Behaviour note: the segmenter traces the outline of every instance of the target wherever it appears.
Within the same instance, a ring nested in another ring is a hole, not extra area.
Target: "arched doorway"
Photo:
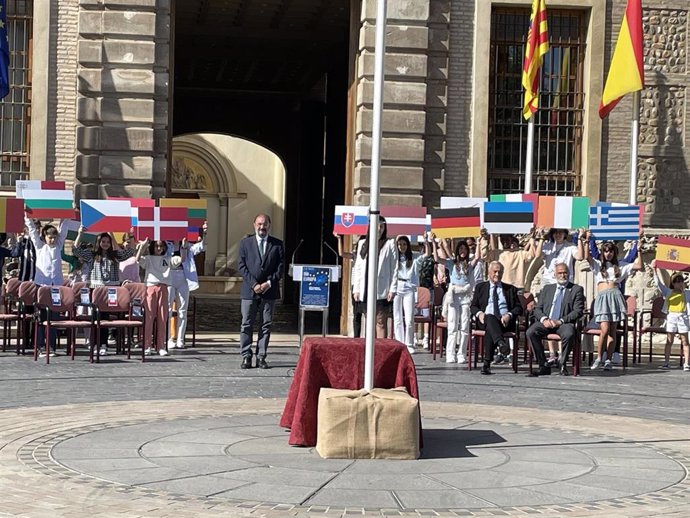
[[[207,133],[183,135],[173,138],[169,190],[172,197],[202,198],[207,200],[207,217],[209,225],[206,251],[203,265],[197,265],[202,274],[201,291],[237,295],[239,291],[239,276],[237,272],[237,257],[239,240],[252,230],[252,222],[255,215],[260,212],[269,214],[273,222],[271,233],[284,240],[285,216],[285,167],[280,157],[264,147],[244,139],[228,135]]]

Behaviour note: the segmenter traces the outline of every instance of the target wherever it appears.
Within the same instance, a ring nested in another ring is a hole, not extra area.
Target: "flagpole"
[[[532,190],[533,157],[534,139],[534,115],[533,113],[528,122],[527,146],[526,155],[525,181],[524,190],[524,194],[530,194]]]
[[[378,247],[379,199],[380,190],[379,181],[381,158],[382,124],[384,79],[385,40],[386,30],[387,0],[377,0],[377,7],[375,41],[374,86],[372,138],[371,176],[370,185],[370,205],[367,270],[367,289],[366,338],[364,376],[364,389],[369,391],[374,388],[374,342],[376,335],[376,311],[378,264],[379,251]]]
[[[637,181],[638,159],[639,134],[640,112],[640,91],[634,91],[632,99],[633,111],[632,124],[631,147],[630,180],[629,203],[631,205],[637,205]]]

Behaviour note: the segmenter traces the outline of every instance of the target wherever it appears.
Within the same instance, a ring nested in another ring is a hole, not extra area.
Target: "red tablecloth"
[[[304,340],[294,377],[280,421],[280,426],[290,429],[289,445],[315,446],[317,437],[317,415],[319,391],[322,387],[354,390],[363,388],[365,345],[365,339],[308,337]],[[411,396],[418,399],[418,387],[415,367],[411,355],[403,344],[393,339],[377,339],[375,343],[374,368],[374,388],[392,388],[404,386]]]

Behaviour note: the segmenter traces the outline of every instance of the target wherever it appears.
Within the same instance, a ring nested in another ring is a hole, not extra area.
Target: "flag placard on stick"
[[[500,202],[498,201],[509,202],[528,202],[532,203],[534,218],[533,222],[536,226],[537,222],[538,206],[539,195],[535,193],[531,193],[529,194],[506,194],[490,195],[489,201],[493,201]]]
[[[589,227],[592,233],[597,240],[638,240],[640,231],[640,210],[639,206],[633,205],[627,206],[595,206],[590,208]]]
[[[660,236],[657,241],[656,256],[656,268],[680,271],[690,271],[690,240],[668,237],[664,236]]]
[[[624,95],[644,89],[643,39],[642,0],[628,0],[624,17],[614,51],[599,108],[599,116],[604,119],[615,107]]]
[[[42,219],[73,219],[75,216],[75,211],[73,207],[72,191],[64,190],[23,190],[25,208],[27,213],[31,218]]]
[[[525,90],[523,113],[525,120],[529,120],[533,113],[537,112],[539,101],[539,92],[540,70],[544,56],[549,50],[546,4],[545,0],[533,0],[530,21],[530,26],[527,37],[522,76],[522,85]]]
[[[423,235],[426,230],[426,220],[427,212],[425,207],[403,206],[382,206],[380,209],[381,214],[386,220],[387,228],[387,232],[390,237],[401,235]]]
[[[14,198],[0,198],[0,232],[10,232],[15,233],[24,231],[24,204],[23,200]]]
[[[480,225],[483,225],[484,221],[483,218],[484,202],[488,201],[488,199],[483,197],[452,197],[442,196],[440,200],[440,209],[465,208],[480,208]]]
[[[137,239],[141,241],[147,238],[151,240],[181,240],[187,237],[188,222],[187,221],[187,210],[183,208],[163,207],[140,207],[136,209],[137,211],[137,225],[135,229]]]
[[[23,180],[18,180],[15,185],[16,197],[21,199],[25,198],[24,191],[29,190],[66,190],[65,182],[59,181]]]
[[[335,205],[334,224],[334,232],[341,235],[363,235],[367,233],[369,227],[368,214],[369,207],[365,206],[353,206]]]
[[[187,241],[196,241],[199,237],[202,228],[207,219],[207,199],[164,198],[158,201],[160,207],[172,207],[183,208],[187,210],[188,228]]]
[[[574,229],[587,227],[589,223],[589,211],[590,201],[588,197],[567,197],[539,196],[538,209],[537,225],[542,227],[551,228]]]
[[[81,221],[86,230],[97,233],[102,232],[128,232],[132,226],[132,216],[130,203],[126,200],[81,200],[80,205]]]
[[[431,209],[432,227],[432,231],[438,238],[448,238],[475,237],[479,235],[481,227],[479,207],[468,207],[470,208]]]
[[[491,234],[512,234],[527,233],[531,231],[534,225],[534,207],[532,202],[491,201],[484,204],[484,228]]]

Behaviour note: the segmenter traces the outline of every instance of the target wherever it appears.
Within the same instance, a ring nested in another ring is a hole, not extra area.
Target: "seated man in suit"
[[[504,269],[503,265],[498,261],[494,261],[489,264],[488,271],[488,280],[476,285],[471,306],[471,314],[477,318],[479,328],[485,330],[484,345],[484,359],[481,374],[487,375],[491,374],[490,365],[497,345],[501,354],[509,354],[510,348],[503,336],[505,332],[514,329],[515,319],[522,314],[522,307],[519,301],[516,287],[501,282]]]
[[[547,363],[542,340],[550,333],[558,334],[561,338],[561,353],[558,359],[561,375],[568,375],[566,365],[570,351],[573,345],[578,338],[575,324],[583,315],[585,308],[584,288],[569,281],[569,268],[565,263],[556,264],[555,270],[556,284],[549,284],[542,289],[538,302],[534,310],[535,322],[527,329],[526,336],[530,343],[539,368],[538,372],[531,375],[551,375],[551,366]]]

